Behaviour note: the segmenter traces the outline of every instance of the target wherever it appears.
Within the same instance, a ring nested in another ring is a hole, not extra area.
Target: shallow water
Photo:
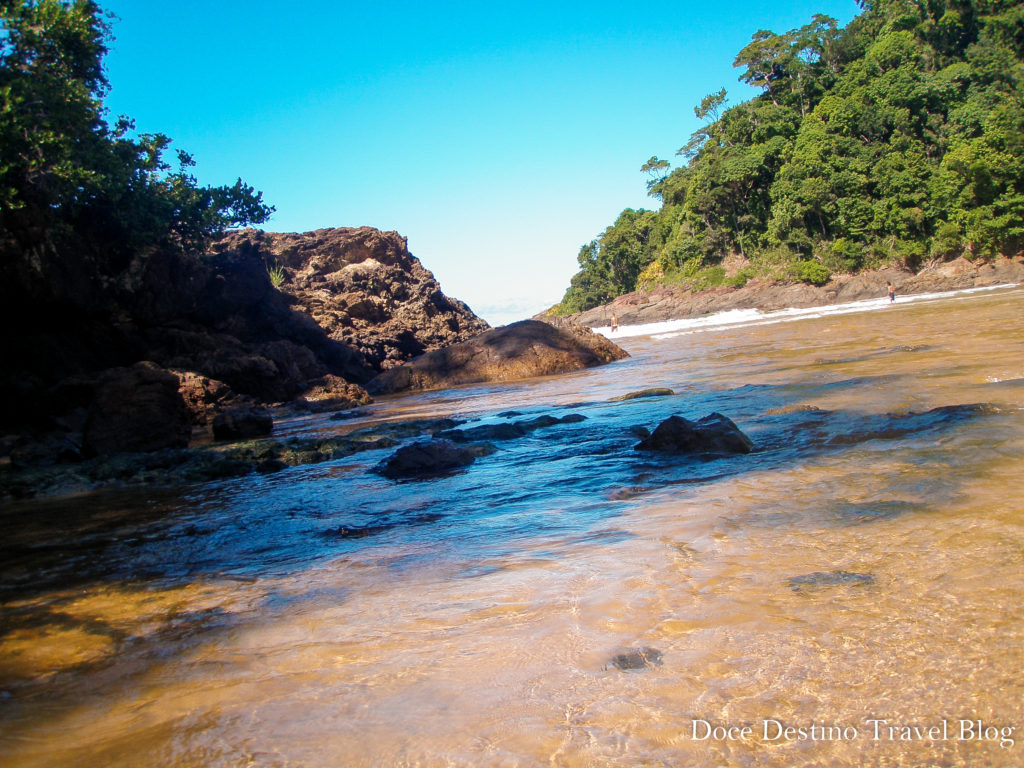
[[[237,766],[1009,766],[1024,763],[1024,506],[1018,490],[1024,462],[1024,291],[1010,288],[766,324],[755,319],[664,338],[627,336],[628,360],[568,376],[388,400],[357,425],[310,416],[281,426],[290,431],[349,430],[374,420],[450,416],[493,422],[579,412],[587,420],[533,431],[450,478],[397,484],[368,472],[392,450],[170,492],[109,492],[0,508],[0,765]],[[652,427],[672,413],[696,419],[714,410],[730,416],[758,446],[751,455],[699,461],[637,453],[632,426]],[[617,653],[657,648],[660,664],[625,671],[610,663]],[[648,387],[671,387],[674,396],[609,403],[613,396]],[[735,739],[705,739],[702,721],[732,729]]]

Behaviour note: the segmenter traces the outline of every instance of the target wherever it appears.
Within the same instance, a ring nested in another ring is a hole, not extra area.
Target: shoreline
[[[742,287],[717,287],[694,293],[680,287],[658,287],[648,291],[636,291],[622,295],[610,302],[583,312],[558,317],[543,313],[536,317],[557,326],[573,323],[593,328],[607,327],[614,312],[620,326],[637,325],[694,318],[732,310],[752,310],[771,311],[822,306],[886,297],[886,281],[894,283],[897,296],[951,291],[1024,282],[1024,256],[999,257],[993,261],[973,263],[961,258],[948,262],[929,264],[916,273],[894,267],[836,276],[821,287],[803,283],[781,283],[752,280]]]

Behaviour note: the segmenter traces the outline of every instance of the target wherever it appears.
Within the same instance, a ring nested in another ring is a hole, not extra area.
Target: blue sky
[[[438,277],[445,293],[463,300],[493,325],[526,317],[558,301],[576,270],[579,246],[597,236],[625,207],[658,207],[647,194],[640,166],[653,154],[677,164],[675,153],[699,125],[692,110],[704,95],[725,86],[734,104],[754,94],[737,81],[732,59],[760,27],[782,32],[805,24],[815,12],[830,14],[844,24],[858,11],[854,0],[788,0],[721,4],[685,2],[590,3],[330,2],[315,0],[297,3],[100,0],[117,18],[107,68],[112,90],[106,101],[111,113],[134,116],[139,131],[165,133],[195,157],[201,184],[233,183],[240,176],[278,209],[264,229],[291,232],[335,226],[371,226],[407,235],[411,251]]]

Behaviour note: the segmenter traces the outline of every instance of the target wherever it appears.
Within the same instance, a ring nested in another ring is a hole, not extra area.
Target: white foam
[[[790,308],[766,312],[756,309],[733,309],[699,317],[633,325],[622,325],[613,333],[608,326],[593,328],[594,332],[599,333],[612,340],[630,337],[646,336],[662,339],[729,328],[757,326],[804,319],[869,311],[890,306],[889,298],[885,296],[848,303],[801,308]],[[901,305],[1018,287],[1015,283],[942,292],[897,296],[895,304]]]

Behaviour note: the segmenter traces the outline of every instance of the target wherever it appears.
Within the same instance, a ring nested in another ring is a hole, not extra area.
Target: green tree
[[[188,170],[194,163],[186,153],[179,153],[176,170],[164,158],[171,140],[159,133],[133,136],[134,124],[124,117],[109,126],[103,101],[109,87],[102,64],[110,37],[109,19],[93,0],[0,0],[0,233],[10,249],[12,243],[23,252],[40,248],[81,248],[96,252],[109,249],[125,255],[158,246],[197,251],[226,228],[262,222],[273,211],[252,188],[240,181],[231,186],[200,187]]]
[[[644,163],[640,170],[648,175],[647,188],[649,193],[653,196],[661,196],[657,190],[658,186],[665,178],[667,174],[664,172],[671,166],[668,162],[653,155],[648,161]]]

